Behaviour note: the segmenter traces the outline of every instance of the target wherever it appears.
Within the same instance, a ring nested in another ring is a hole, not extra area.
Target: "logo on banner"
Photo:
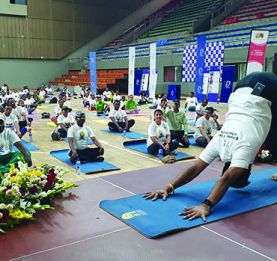
[[[140,80],[138,78],[136,81],[136,85],[139,86],[140,84]]]
[[[227,81],[226,81],[225,85],[226,89],[229,89],[231,85],[231,81],[229,80]]]
[[[131,219],[138,216],[143,216],[147,214],[143,211],[141,210],[137,210],[133,211],[127,212],[121,215],[121,218],[126,220],[127,219]]]
[[[203,88],[200,84],[197,89],[197,93],[203,93]]]
[[[201,66],[198,71],[198,73],[201,77],[203,74],[203,68]]]
[[[257,33],[256,33],[255,37],[258,38],[264,38],[264,34],[261,32]]]
[[[205,51],[202,47],[200,50],[200,56],[202,56],[203,57],[205,53]]]

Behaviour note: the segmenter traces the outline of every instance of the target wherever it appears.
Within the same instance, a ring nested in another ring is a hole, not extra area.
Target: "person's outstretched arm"
[[[144,198],[147,199],[152,199],[153,201],[159,198],[161,198],[165,201],[169,195],[173,193],[175,189],[183,185],[188,183],[198,176],[198,175],[209,165],[200,159],[197,159],[195,163],[190,167],[186,169],[175,177],[172,181],[172,182],[167,185],[166,185],[165,189],[156,191],[157,192],[149,192],[144,194]]]
[[[248,170],[243,168],[235,167],[230,167],[224,174],[217,182],[211,192],[207,199],[200,205],[188,208],[184,208],[186,209],[180,214],[183,215],[187,219],[191,220],[200,217],[205,221],[207,216],[210,214],[211,208],[219,202],[222,198],[228,189],[231,184],[235,181],[241,176],[247,174]]]
[[[28,165],[28,166],[32,166],[32,162],[30,154],[27,150],[23,145],[21,141],[17,141],[19,142],[15,142],[14,144],[17,149],[23,154],[25,160]]]

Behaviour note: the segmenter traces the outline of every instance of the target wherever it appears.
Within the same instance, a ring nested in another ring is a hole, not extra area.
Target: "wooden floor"
[[[164,165],[161,161],[149,155],[145,155],[141,153],[124,148],[122,144],[123,142],[123,138],[117,135],[113,135],[100,131],[108,128],[107,127],[108,119],[102,119],[96,116],[95,112],[89,111],[82,106],[82,99],[71,99],[71,105],[73,109],[73,113],[78,110],[86,111],[86,125],[92,128],[96,136],[102,143],[105,149],[104,160],[119,167],[121,170],[97,174],[88,175],[82,174],[78,177],[75,173],[75,170],[62,162],[52,157],[49,153],[50,151],[68,148],[68,144],[61,141],[51,141],[51,133],[55,127],[51,123],[50,119],[41,119],[41,112],[50,112],[52,115],[57,104],[47,104],[40,105],[34,114],[34,123],[32,127],[33,139],[33,144],[39,148],[39,150],[32,152],[33,164],[42,163],[47,163],[62,166],[68,170],[68,174],[64,176],[65,180],[70,181],[74,181],[106,175],[146,168],[154,167]],[[135,126],[131,129],[134,131],[143,133],[147,133],[147,129],[150,122],[150,114],[153,114],[153,110],[149,110],[147,106],[140,106],[140,111],[143,116],[130,117],[136,120]],[[181,148],[177,150],[197,157],[202,150],[202,148],[190,146],[190,148],[185,149]],[[223,113],[226,112],[226,105],[221,105],[215,104],[219,111],[221,122],[223,119]],[[28,141],[28,137],[26,133],[25,141]]]

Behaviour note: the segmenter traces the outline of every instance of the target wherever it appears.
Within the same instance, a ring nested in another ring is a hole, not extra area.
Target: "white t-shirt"
[[[4,114],[0,116],[0,118],[4,120],[5,124],[5,128],[10,129],[16,133],[15,122],[18,122],[18,120],[17,116],[13,115],[15,114],[10,114],[10,116],[7,116]]]
[[[88,101],[90,105],[91,106],[95,106],[97,101],[95,100],[97,99],[93,99],[90,97],[89,96]]]
[[[75,122],[75,121],[72,115],[68,114],[68,116],[66,117],[62,114],[58,116],[57,120],[57,124],[64,124],[66,128],[70,128],[72,124],[76,123]]]
[[[120,109],[121,109],[125,106],[125,102],[127,101],[122,101],[121,99],[120,104]]]
[[[250,88],[241,88],[232,93],[228,101],[229,107],[225,122],[222,128],[214,137],[203,152],[201,154],[199,158],[209,164],[216,158],[219,157],[224,162],[231,162],[231,167],[239,167],[247,169],[253,162],[259,149],[265,140],[270,129],[272,116],[271,111],[271,102],[259,96],[251,95],[252,89]],[[248,94],[244,92],[248,89]]]
[[[27,110],[27,108],[19,106],[17,106],[17,109],[16,107],[18,114],[18,119],[19,121],[23,121],[25,120],[28,113]]]
[[[188,109],[190,107],[197,107],[195,106],[199,103],[198,102],[196,97],[188,97],[186,100],[187,105]]]
[[[206,106],[204,107],[201,103],[196,106],[196,111],[198,111],[203,114],[205,113],[205,110]]]
[[[4,155],[9,153],[13,151],[13,144],[21,140],[19,138],[16,134],[16,133],[10,130],[5,128],[3,132],[1,133],[0,134],[0,155]]]
[[[55,108],[55,114],[57,115],[61,113],[62,111],[62,109],[58,104]]]
[[[80,150],[85,149],[88,147],[88,143],[90,139],[90,138],[95,136],[91,128],[90,128],[86,126],[80,127],[76,124],[75,125],[69,128],[67,135],[68,138],[73,138],[74,140],[74,145],[76,149]]]
[[[17,105],[14,109],[13,107],[11,114],[15,115],[17,118],[18,120],[20,116],[20,113],[18,109],[18,107]]]
[[[127,116],[126,112],[124,110],[118,109],[120,110],[114,110],[110,111],[109,116],[110,118],[113,117],[117,120],[116,121],[120,122],[124,122],[125,121],[124,118],[125,117]]]
[[[27,98],[24,102],[24,105],[28,107],[29,106],[33,105],[35,102],[36,101],[32,98],[28,99]]]
[[[114,96],[113,100],[115,101],[116,100],[120,101],[121,99],[120,95],[115,95],[117,96]]]
[[[111,92],[109,91],[104,91],[103,94],[104,97],[110,98],[111,94]]]
[[[157,138],[161,143],[165,143],[166,141],[166,135],[170,135],[169,127],[167,123],[162,121],[160,125],[157,125],[155,121],[154,121],[149,125],[148,129],[148,133],[147,146],[148,148],[153,142],[150,137],[157,137]]]
[[[198,127],[202,127],[206,134],[209,136],[212,134],[212,129],[214,129],[216,128],[216,124],[212,117],[208,120],[203,116],[199,118],[198,118],[196,122],[195,128],[195,132],[194,136],[195,140],[203,135],[201,133]]]

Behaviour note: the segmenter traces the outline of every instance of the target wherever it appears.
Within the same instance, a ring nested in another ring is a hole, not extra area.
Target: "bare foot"
[[[277,181],[277,174],[275,174],[272,176],[272,180]]]

